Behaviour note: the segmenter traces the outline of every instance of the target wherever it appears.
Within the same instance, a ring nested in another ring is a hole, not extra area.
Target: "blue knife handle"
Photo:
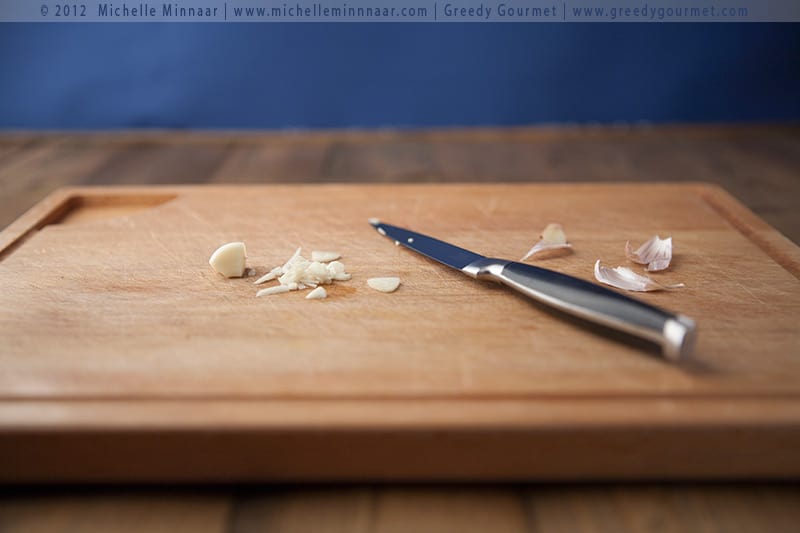
[[[659,344],[663,355],[671,361],[690,356],[697,337],[696,327],[693,320],[683,315],[675,314],[624,295],[608,288],[558,272],[526,264],[499,259],[486,258],[473,262],[461,270],[477,279],[488,279],[502,283],[540,302],[570,314]]]

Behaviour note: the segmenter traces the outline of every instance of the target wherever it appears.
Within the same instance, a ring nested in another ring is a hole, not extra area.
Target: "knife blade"
[[[509,260],[486,257],[435,238],[370,218],[370,224],[382,235],[405,247],[477,279],[499,282],[516,290],[537,301],[575,316],[659,344],[664,357],[674,361],[691,355],[697,338],[696,324],[691,318],[662,309],[596,284],[555,271]]]

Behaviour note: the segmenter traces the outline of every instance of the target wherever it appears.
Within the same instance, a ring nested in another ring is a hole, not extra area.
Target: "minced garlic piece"
[[[306,299],[322,299],[327,297],[327,292],[324,287],[320,286],[311,291],[306,295]]]
[[[261,283],[275,279],[280,283],[279,287],[287,287],[289,289],[272,292],[268,292],[263,294],[274,294],[278,292],[285,292],[309,288],[319,288],[318,285],[329,284],[335,281],[345,281],[351,279],[351,275],[346,272],[344,264],[332,259],[340,256],[340,254],[331,252],[321,252],[326,255],[320,256],[318,251],[316,256],[331,261],[327,263],[315,260],[310,261],[301,255],[301,250],[299,247],[292,256],[283,266],[274,268],[255,283]],[[311,291],[311,293],[318,295],[323,293],[319,291]],[[315,296],[310,299],[320,298],[325,296]],[[259,296],[263,291],[259,291]]]
[[[371,278],[367,280],[368,286],[375,290],[386,293],[394,292],[400,285],[400,277],[380,277],[378,278]]]
[[[255,281],[254,284],[261,284],[274,279],[283,274],[282,267],[275,267],[269,272]]]
[[[338,252],[326,251],[312,251],[311,256],[312,261],[320,262],[325,263],[339,259],[341,256]]]
[[[279,285],[259,290],[256,294],[257,297],[283,293],[288,292],[292,289],[287,285]]]

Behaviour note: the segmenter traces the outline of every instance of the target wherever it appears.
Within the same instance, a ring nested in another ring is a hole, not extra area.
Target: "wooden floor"
[[[301,532],[404,533],[585,533],[672,532],[737,533],[754,532],[795,533],[800,522],[799,492],[797,487],[760,485],[680,485],[514,486],[459,487],[453,486],[383,486],[196,488],[172,489],[78,489],[72,488],[7,490],[0,502],[0,530],[4,533],[62,532],[89,533],[289,533]]]
[[[575,128],[393,132],[179,134],[175,133],[138,133],[62,135],[0,134],[0,227],[4,227],[45,195],[60,186],[82,184],[231,183],[376,181],[380,182],[463,181],[704,181],[720,184],[795,242],[800,242],[800,126]],[[800,486],[760,482],[714,484],[685,482],[680,484],[506,485],[481,486],[403,485],[184,487],[6,487],[0,490],[0,532],[293,532],[297,531],[332,532],[615,532],[794,532],[800,523]]]

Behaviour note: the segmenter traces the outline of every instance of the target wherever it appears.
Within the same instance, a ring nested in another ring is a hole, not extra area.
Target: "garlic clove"
[[[216,272],[228,278],[242,277],[245,271],[246,253],[246,249],[243,242],[231,242],[221,246],[210,256],[209,263]]]
[[[684,287],[684,283],[672,284],[661,284],[646,276],[640,275],[625,267],[618,267],[614,268],[604,267],[600,266],[600,260],[597,260],[594,267],[594,273],[595,279],[601,283],[617,288],[630,291],[646,292],[673,289]]]
[[[306,299],[323,299],[327,297],[327,292],[324,287],[320,286],[311,291],[306,295]]]
[[[564,249],[573,247],[568,242],[564,231],[560,224],[550,222],[542,232],[540,239],[525,255],[520,261],[523,261],[536,254],[547,250]]]
[[[325,263],[339,259],[341,256],[338,252],[324,251],[312,251],[311,256],[312,261],[316,262]]]
[[[369,287],[375,290],[386,293],[390,293],[396,290],[400,284],[400,277],[379,277],[377,278],[370,278],[366,281]]]
[[[646,271],[659,271],[664,270],[669,267],[672,256],[672,238],[661,239],[657,234],[634,251],[628,240],[625,246],[625,252],[628,259],[639,264],[647,264]]]

